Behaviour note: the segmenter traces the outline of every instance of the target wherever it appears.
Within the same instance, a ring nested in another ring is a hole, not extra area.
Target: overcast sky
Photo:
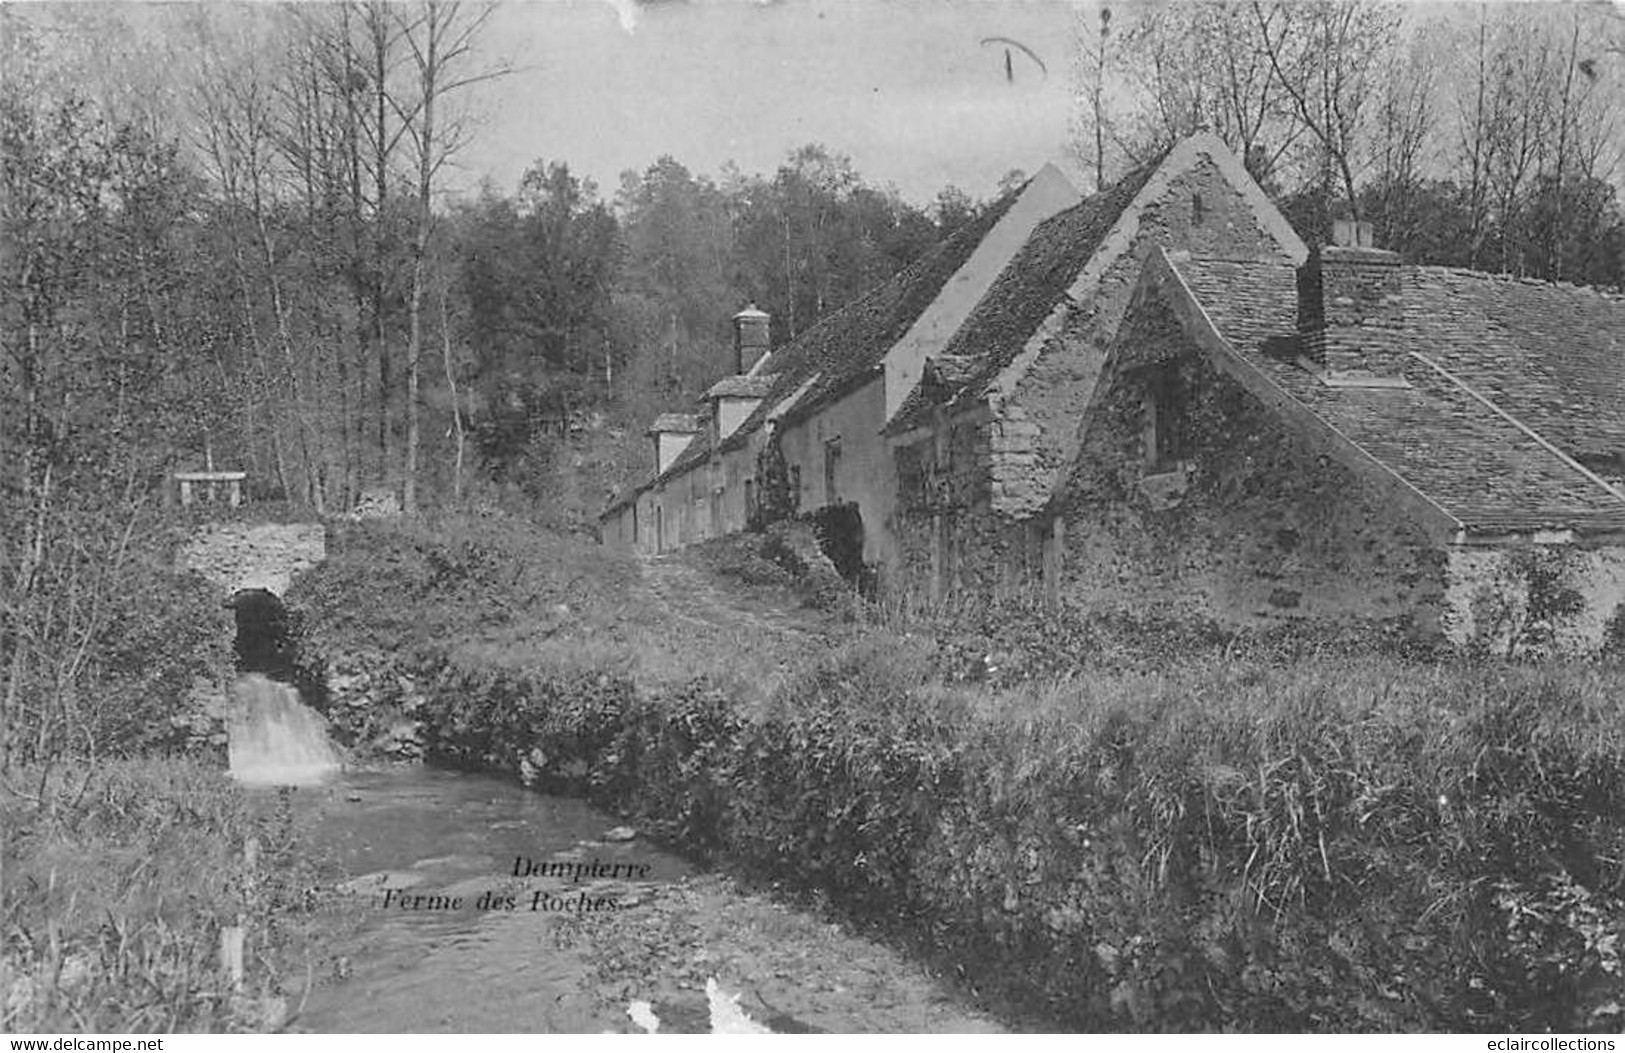
[[[849,156],[870,183],[893,184],[915,203],[927,204],[949,182],[981,198],[1013,167],[1031,172],[1048,160],[1065,160],[1075,83],[1075,5],[1067,0],[511,0],[497,4],[472,57],[484,67],[507,61],[513,75],[474,86],[464,100],[485,122],[447,179],[449,186],[470,190],[488,176],[501,191],[512,191],[526,168],[539,158],[565,161],[612,196],[624,169],[643,169],[667,153],[695,171],[714,174],[731,158],[746,172],[771,173],[794,147],[814,141]],[[58,87],[71,83],[123,111],[132,105],[162,112],[188,106],[183,82],[197,59],[199,8],[189,3],[86,1],[7,4],[3,28],[27,23],[30,43],[5,42],[0,59],[30,52]],[[266,37],[268,5],[210,3],[204,21],[253,50]]]
[[[923,204],[948,182],[984,197],[1012,167],[1032,171],[1047,160],[1065,160],[1074,86],[1074,4],[1058,0],[678,0],[644,4],[603,0],[511,0],[496,11],[485,38],[493,55],[511,60],[518,73],[481,87],[477,103],[489,121],[462,159],[465,186],[488,174],[505,191],[536,158],[562,159],[612,194],[622,169],[643,167],[668,153],[695,171],[714,173],[730,158],[747,172],[771,172],[794,146],[816,141],[850,157],[870,182],[895,184],[907,198]]]

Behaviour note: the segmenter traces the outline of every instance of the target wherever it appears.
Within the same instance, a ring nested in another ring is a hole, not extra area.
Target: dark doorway
[[[821,508],[811,516],[815,534],[820,549],[831,562],[842,578],[866,590],[868,575],[863,559],[864,531],[858,504],[848,503]]]

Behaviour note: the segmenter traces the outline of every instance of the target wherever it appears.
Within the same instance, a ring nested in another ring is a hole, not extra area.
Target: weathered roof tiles
[[[1292,267],[1253,260],[1164,258],[1219,335],[1267,390],[1283,393],[1327,429],[1380,464],[1467,530],[1489,533],[1544,528],[1625,529],[1625,496],[1575,461],[1576,442],[1599,442],[1625,431],[1625,360],[1619,357],[1617,332],[1625,332],[1625,302],[1599,293],[1426,267],[1402,268],[1403,324],[1395,330],[1345,326],[1338,335],[1351,347],[1376,353],[1410,385],[1404,388],[1335,387],[1304,368],[1290,352],[1297,342],[1296,276]],[[1558,402],[1587,404],[1589,417],[1553,411]],[[1554,316],[1566,312],[1582,321],[1557,323]],[[1522,311],[1528,316],[1515,322],[1509,315]]]

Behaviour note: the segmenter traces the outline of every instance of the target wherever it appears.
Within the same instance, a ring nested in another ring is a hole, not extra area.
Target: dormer
[[[730,436],[747,420],[770,391],[777,377],[776,373],[750,376],[736,376],[723,378],[702,396],[710,405],[714,444],[719,444]]]
[[[698,419],[693,414],[664,413],[660,415],[645,433],[653,439],[656,461],[656,475],[663,474],[691,442],[700,429]]]

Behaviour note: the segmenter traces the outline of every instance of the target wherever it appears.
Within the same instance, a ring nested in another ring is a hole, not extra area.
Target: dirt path
[[[997,1022],[961,1004],[949,986],[897,952],[759,894],[743,891],[726,877],[704,873],[665,887],[638,910],[624,911],[607,921],[585,920],[560,935],[584,957],[588,973],[581,980],[612,1018],[634,999],[650,1001],[663,1031],[704,1032],[711,1028],[705,984],[714,976],[726,992],[738,994],[740,1009],[775,1032],[990,1033],[1003,1030]],[[629,1018],[624,1030],[636,1030]]]
[[[796,600],[788,594],[771,598],[763,595],[767,590],[730,589],[677,555],[641,558],[645,584],[651,598],[668,616],[693,625],[728,632],[750,632],[782,637],[800,643],[826,638],[829,627],[817,613],[798,606]]]
[[[735,675],[731,688],[747,704],[758,704],[769,696],[798,659],[829,646],[846,630],[827,615],[802,606],[799,598],[787,591],[739,586],[720,581],[678,555],[642,558],[641,620],[648,627],[645,638],[638,641],[641,653],[640,675],[653,679],[707,675],[726,680]],[[749,679],[736,679],[741,668],[749,670]]]

